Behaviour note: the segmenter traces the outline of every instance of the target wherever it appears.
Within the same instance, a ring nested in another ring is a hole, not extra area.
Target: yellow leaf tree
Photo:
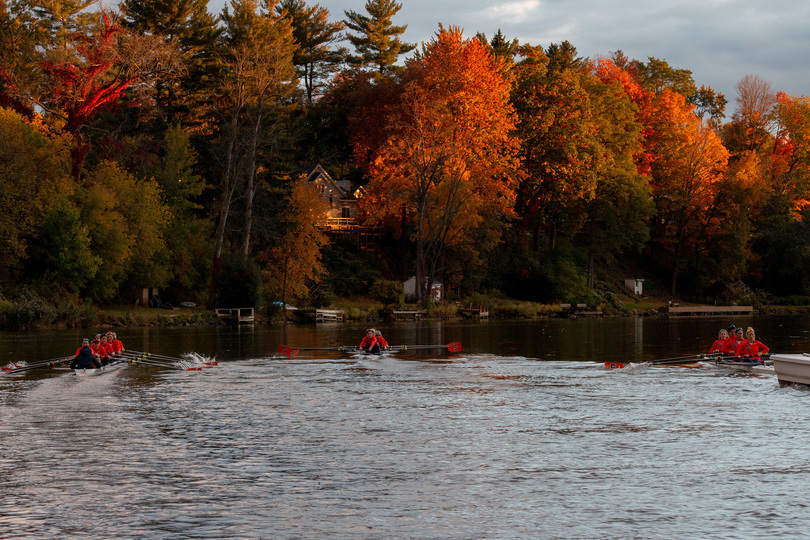
[[[313,185],[306,183],[305,177],[296,180],[291,191],[285,199],[286,209],[280,217],[284,231],[276,247],[262,254],[258,259],[266,265],[263,274],[264,293],[266,297],[280,299],[283,306],[290,296],[301,298],[307,295],[311,283],[316,282],[323,271],[321,260],[321,248],[327,243],[327,238],[318,226],[328,210],[328,205],[320,196]]]

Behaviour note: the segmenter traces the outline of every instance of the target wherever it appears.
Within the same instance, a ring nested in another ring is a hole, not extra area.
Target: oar
[[[4,366],[0,370],[9,374],[22,372],[40,368],[41,367],[48,367],[64,363],[73,359],[73,355],[68,357],[57,358],[35,362],[30,364],[26,363],[25,365],[19,366],[12,367]]]
[[[191,367],[184,367],[173,364],[153,361],[148,360],[142,357],[133,357],[127,360],[127,361],[131,363],[145,365],[153,367],[158,367],[186,371],[201,371],[203,368],[203,366]]]
[[[715,358],[715,363],[719,364],[729,360],[733,362],[734,359],[746,360],[750,359],[752,363],[755,362],[764,365],[770,357],[770,353],[765,353],[761,355],[721,356]]]
[[[452,343],[441,345],[408,345],[392,346],[387,350],[394,351],[418,350],[423,349],[441,349],[446,348],[450,352],[462,352],[462,342],[452,342]]]
[[[147,352],[130,350],[125,352],[139,356],[150,358],[149,360],[175,363],[180,362],[180,363],[197,364],[207,367],[218,365],[218,361],[199,361],[180,358],[161,355]]]
[[[325,347],[315,348],[297,348],[279,344],[278,349],[279,354],[283,354],[289,356],[295,356],[301,351],[340,351],[345,352],[356,351],[360,348],[356,346]]]
[[[684,364],[694,360],[709,359],[717,358],[722,353],[708,353],[706,354],[701,354],[670,358],[649,361],[642,364],[649,365]],[[627,367],[625,363],[606,361],[604,365],[606,369],[619,369]]]

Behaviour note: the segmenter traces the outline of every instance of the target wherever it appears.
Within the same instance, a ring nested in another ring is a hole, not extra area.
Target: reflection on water
[[[618,319],[601,321],[549,321],[521,323],[395,325],[384,329],[392,343],[465,343],[464,355],[424,354],[390,358],[356,358],[315,353],[292,360],[271,357],[278,343],[324,347],[353,342],[363,332],[360,326],[339,325],[314,332],[312,327],[233,329],[135,329],[124,335],[126,345],[167,354],[195,351],[225,359],[219,368],[198,372],[172,372],[137,366],[99,377],[78,378],[57,370],[0,380],[0,537],[379,538],[608,538],[803,537],[810,468],[807,461],[809,392],[779,386],[769,377],[733,377],[705,369],[655,367],[633,373],[609,371],[591,360],[665,357],[696,352],[724,321],[676,322]],[[779,350],[801,347],[801,320],[762,320],[757,321],[757,331]],[[75,337],[42,333],[35,353],[51,354]]]

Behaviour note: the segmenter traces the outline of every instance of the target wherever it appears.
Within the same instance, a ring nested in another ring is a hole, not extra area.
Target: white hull
[[[93,369],[74,369],[76,376],[95,376],[110,372],[115,371],[127,365],[127,362],[124,360],[120,360],[102,367]]]
[[[810,385],[810,355],[805,354],[775,354],[770,357],[773,362],[780,385],[791,384],[797,384]]]

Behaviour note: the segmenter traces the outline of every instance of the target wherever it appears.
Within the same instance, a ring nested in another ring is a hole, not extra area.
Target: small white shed
[[[635,295],[643,295],[643,285],[644,279],[626,279],[624,283],[626,287],[633,291]]]
[[[412,276],[403,283],[404,292],[406,297],[413,298],[417,297],[416,284],[416,276]],[[434,280],[430,288],[430,293],[433,300],[437,302],[442,299],[442,283]]]

